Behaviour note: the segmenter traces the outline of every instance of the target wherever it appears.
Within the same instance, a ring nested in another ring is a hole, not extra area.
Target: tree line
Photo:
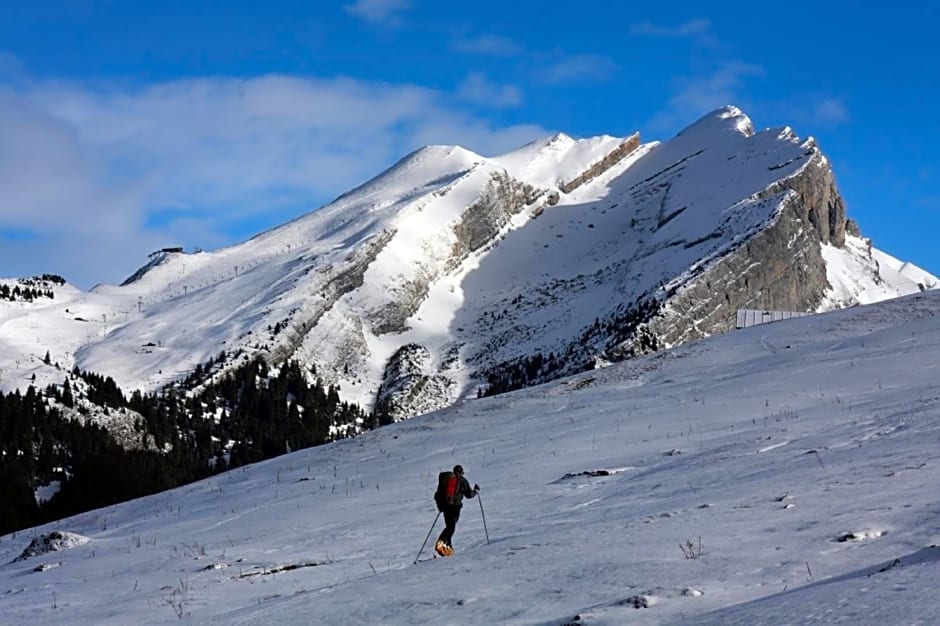
[[[22,301],[31,302],[43,297],[53,299],[55,293],[50,289],[45,289],[16,285],[11,288],[8,284],[0,284],[0,299],[11,301]]]
[[[61,385],[0,395],[0,488],[7,498],[0,512],[0,534],[5,533],[189,483],[215,473],[303,448],[354,435],[374,422],[359,406],[341,401],[336,388],[322,384],[313,368],[306,370],[294,361],[274,368],[258,357],[216,380],[206,377],[212,365],[198,368],[199,392],[193,391],[195,377],[150,395],[135,391],[128,399],[112,378],[74,369]],[[138,416],[133,426],[141,444],[137,449],[124,449],[104,428],[79,416],[89,413],[92,405],[107,415],[117,410]],[[47,501],[37,504],[34,494],[37,487],[60,480],[60,489]]]
[[[61,286],[66,284],[65,279],[57,274],[43,274],[35,277],[18,279],[18,284],[11,286],[5,283],[0,285],[0,300],[31,302],[40,298],[54,299],[54,291],[47,287],[49,283]]]

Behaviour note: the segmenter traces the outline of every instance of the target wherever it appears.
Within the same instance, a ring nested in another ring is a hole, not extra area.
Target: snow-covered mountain
[[[86,293],[58,284],[49,285],[56,297],[0,304],[0,389],[61,382],[60,368],[76,367],[112,376],[123,389],[155,390],[221,354],[229,367],[260,354],[273,363],[292,358],[317,367],[317,375],[340,386],[342,398],[397,418],[439,408],[485,391],[516,388],[731,329],[738,308],[822,311],[899,296],[935,287],[937,278],[872,248],[847,217],[829,163],[812,139],[801,140],[787,127],[756,132],[746,115],[732,106],[710,113],[665,143],[604,136],[578,140],[560,134],[489,159],[459,147],[432,145],[410,154],[381,175],[323,207],[243,243],[222,250],[191,253],[165,248],[121,286],[100,285]]]
[[[795,625],[828,623],[935,624],[940,611],[940,507],[936,495],[940,472],[940,392],[935,370],[940,341],[940,291],[735,331],[540,386],[494,397],[471,400],[349,439],[293,453],[176,489],[0,538],[0,623],[7,624],[486,624],[606,626],[633,624]],[[425,538],[441,530],[431,498],[438,472],[459,462],[482,488],[481,499],[466,501],[454,539],[457,555],[413,564]]]

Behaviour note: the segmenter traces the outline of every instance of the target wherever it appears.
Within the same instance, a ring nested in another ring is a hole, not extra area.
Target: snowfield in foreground
[[[528,390],[462,404],[329,446],[305,450],[160,494],[0,538],[0,624],[584,624],[803,624],[840,623],[931,624],[940,614],[935,582],[940,579],[940,419],[940,292],[751,328]],[[456,557],[412,563],[435,515],[431,496],[438,472],[460,462],[481,486],[489,543],[476,499],[466,502],[455,537]],[[17,560],[33,539],[55,531],[88,538]]]

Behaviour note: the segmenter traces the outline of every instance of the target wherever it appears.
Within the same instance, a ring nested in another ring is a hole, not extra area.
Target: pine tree
[[[61,400],[62,404],[67,407],[72,408],[74,407],[74,400],[70,384],[68,378],[66,378],[63,385],[62,399]]]

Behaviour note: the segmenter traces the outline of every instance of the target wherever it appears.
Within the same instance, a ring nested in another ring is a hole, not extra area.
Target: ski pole
[[[431,528],[430,528],[426,537],[419,551],[419,552],[414,561],[413,564],[417,563],[421,553],[423,550],[435,526],[437,521],[441,514],[439,511],[432,524]]]
[[[482,520],[483,520],[484,529],[486,536],[487,543],[489,546],[490,541],[486,524],[485,515],[482,503],[482,499],[480,497],[479,493],[477,493],[477,496],[481,511]]]

